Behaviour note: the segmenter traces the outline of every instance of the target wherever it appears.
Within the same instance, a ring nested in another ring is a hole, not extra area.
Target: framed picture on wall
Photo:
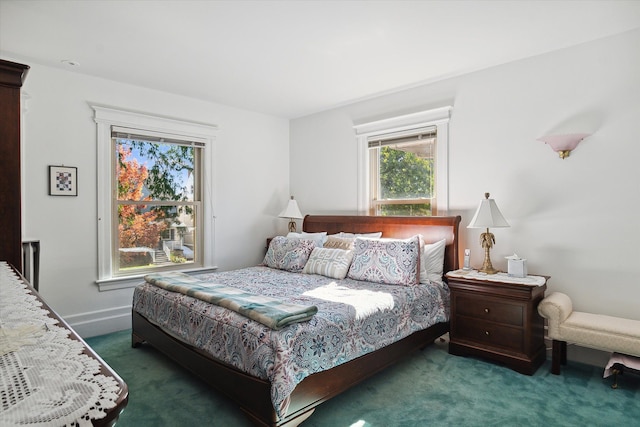
[[[55,166],[49,166],[49,195],[56,196],[77,196],[77,167]]]

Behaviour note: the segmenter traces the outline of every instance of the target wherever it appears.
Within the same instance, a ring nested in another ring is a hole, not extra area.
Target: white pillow
[[[307,239],[316,241],[319,244],[316,246],[323,246],[327,239],[327,232],[319,232],[315,233],[301,232],[300,233],[294,232],[289,232],[286,237],[291,238]]]
[[[353,258],[353,251],[340,249],[328,248],[320,248],[316,247],[312,252],[303,270],[303,273],[312,274],[317,274],[336,279],[344,279],[346,276]]]
[[[442,283],[442,279],[444,266],[444,259],[446,240],[444,239],[431,244],[424,244],[421,251],[420,270],[420,283],[426,283],[430,282],[435,283]]]

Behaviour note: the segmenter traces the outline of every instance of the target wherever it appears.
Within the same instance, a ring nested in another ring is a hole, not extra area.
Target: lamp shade
[[[591,134],[583,133],[575,133],[571,134],[565,134],[549,135],[538,138],[538,140],[544,142],[552,148],[552,150],[558,153],[562,159],[568,157],[570,152],[575,149],[580,142]]]
[[[475,213],[475,214],[467,228],[485,228],[508,227],[510,226],[501,213],[494,199],[489,198],[490,193],[485,193],[485,199],[481,201]]]
[[[303,217],[300,211],[297,203],[292,196],[288,203],[286,207],[278,216],[282,218],[298,219],[302,219]]]

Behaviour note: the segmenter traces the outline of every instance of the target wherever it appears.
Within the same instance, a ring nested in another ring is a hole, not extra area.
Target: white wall
[[[91,336],[129,327],[132,289],[99,292],[96,284],[97,264],[96,126],[89,103],[104,105],[170,117],[214,124],[219,127],[215,148],[214,175],[216,265],[222,270],[254,265],[262,261],[266,237],[286,231],[286,221],[276,218],[289,196],[289,125],[287,120],[101,79],[14,59],[32,66],[22,89],[28,96],[23,145],[23,237],[41,240],[40,292],[50,305],[83,336]],[[56,197],[47,195],[47,165],[78,166],[78,197]]]
[[[512,228],[493,230],[498,241],[491,255],[495,267],[506,269],[505,256],[515,252],[529,259],[529,273],[552,275],[548,292],[559,290],[570,294],[577,309],[639,319],[640,286],[636,286],[636,246],[640,238],[640,227],[637,221],[640,170],[636,165],[640,150],[637,140],[640,130],[640,30],[622,35],[372,99],[291,121],[197,100],[95,78],[23,61],[32,66],[23,89],[29,96],[23,153],[24,237],[42,240],[40,293],[84,337],[128,327],[132,289],[97,292],[96,191],[96,129],[88,102],[219,125],[215,164],[215,193],[217,265],[223,270],[255,264],[262,259],[264,238],[285,231],[286,221],[276,218],[290,194],[295,195],[303,213],[357,213],[357,147],[352,125],[383,117],[449,105],[454,107],[450,128],[450,214],[462,214],[462,247],[472,248],[472,265],[481,265],[482,252],[477,242],[480,231],[465,228],[485,190],[491,192]],[[75,198],[47,196],[47,165],[78,166],[79,195]],[[564,161],[536,138],[557,129],[593,133]]]
[[[450,214],[462,216],[462,248],[467,247],[472,250],[472,265],[480,267],[484,255],[478,241],[481,230],[465,229],[485,191],[491,193],[511,227],[493,230],[497,242],[492,252],[493,266],[506,270],[504,257],[515,252],[528,259],[529,274],[551,275],[547,292],[561,291],[571,295],[575,309],[639,319],[640,284],[637,273],[640,226],[637,219],[640,208],[640,143],[640,30],[364,101],[294,120],[291,124],[291,187],[304,213],[357,213],[357,150],[353,124],[415,111],[450,105],[454,106],[450,125],[449,180]],[[593,133],[565,161],[536,138],[557,131]]]

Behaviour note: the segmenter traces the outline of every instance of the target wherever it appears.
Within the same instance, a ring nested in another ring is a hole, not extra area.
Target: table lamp
[[[486,228],[486,232],[482,233],[480,237],[480,243],[485,251],[485,255],[483,265],[479,271],[488,274],[494,274],[499,271],[493,268],[490,257],[490,250],[493,246],[495,242],[495,238],[488,228],[505,227],[509,227],[509,225],[499,210],[494,199],[489,198],[490,194],[485,192],[485,199],[481,201],[470,223],[467,228]]]
[[[291,198],[288,202],[286,207],[278,216],[282,218],[289,218],[290,220],[288,226],[289,232],[296,232],[296,224],[295,219],[302,219],[303,217],[299,209],[298,205],[293,196]]]

